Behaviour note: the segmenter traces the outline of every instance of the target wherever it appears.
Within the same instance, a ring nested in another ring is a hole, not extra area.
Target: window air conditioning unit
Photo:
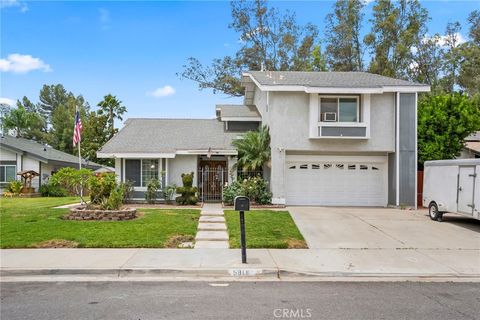
[[[337,114],[334,112],[325,112],[324,115],[324,119],[322,119],[326,122],[336,122],[337,120]]]

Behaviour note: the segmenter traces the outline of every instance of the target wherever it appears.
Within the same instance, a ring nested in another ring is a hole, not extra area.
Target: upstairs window
[[[320,121],[325,122],[359,122],[359,97],[320,97]]]

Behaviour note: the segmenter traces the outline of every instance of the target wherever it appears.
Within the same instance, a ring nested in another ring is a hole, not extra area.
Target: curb
[[[0,269],[0,275],[1,281],[15,280],[18,281],[25,279],[48,277],[49,281],[55,281],[56,276],[66,282],[65,277],[88,277],[93,278],[98,277],[100,281],[106,278],[116,279],[141,280],[145,278],[158,281],[175,279],[192,280],[219,279],[227,281],[257,280],[270,281],[433,281],[452,282],[456,281],[469,282],[480,282],[480,274],[435,274],[393,273],[387,274],[383,273],[308,272],[269,268],[265,269],[259,268],[240,268],[213,269]]]

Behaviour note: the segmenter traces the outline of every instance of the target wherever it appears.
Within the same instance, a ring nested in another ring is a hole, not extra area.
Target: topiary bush
[[[189,175],[185,173],[181,175],[183,184],[183,187],[178,187],[176,191],[178,193],[182,195],[175,198],[176,202],[181,205],[194,205],[198,202],[198,198],[196,194],[198,190],[197,188],[193,186],[194,173],[192,171]]]

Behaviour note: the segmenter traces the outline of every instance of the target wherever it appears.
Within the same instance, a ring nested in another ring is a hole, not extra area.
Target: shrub
[[[120,185],[123,189],[124,195],[124,202],[127,202],[131,200],[133,196],[134,188],[133,182],[129,180],[126,180],[126,181],[120,184]]]
[[[39,191],[43,197],[66,197],[67,195],[67,191],[59,185],[55,185],[49,182],[40,186]]]
[[[173,196],[176,191],[177,188],[175,184],[171,185],[167,185],[163,187],[162,186],[161,192],[162,196],[165,200],[166,203],[169,204],[171,203],[172,199]]]
[[[59,186],[65,189],[68,195],[80,195],[80,190],[83,189],[85,195],[88,189],[88,181],[94,176],[92,171],[88,169],[82,168],[80,170],[68,167],[64,167],[50,177],[49,183],[51,183],[54,185]]]
[[[101,200],[109,197],[111,193],[117,186],[115,175],[111,173],[100,173],[102,174],[94,175],[90,176],[87,183],[88,188],[90,191],[90,199],[92,204],[99,204],[103,201]]]
[[[253,203],[260,204],[270,204],[271,202],[272,194],[269,190],[267,181],[260,177],[251,177],[240,182],[238,180],[231,183],[231,184],[224,188],[223,193],[223,200],[226,205],[232,205],[235,197],[238,196],[245,196],[249,198]]]
[[[20,194],[21,191],[23,186],[22,182],[17,180],[13,180],[9,182],[8,187],[8,191],[16,195]]]
[[[147,186],[147,190],[145,194],[145,198],[147,202],[152,204],[155,203],[155,202],[157,198],[157,193],[160,188],[160,181],[157,179],[152,179],[148,182]]]
[[[108,197],[103,198],[103,200],[101,204],[101,209],[106,210],[117,210],[121,208],[124,198],[124,191],[123,187],[119,186],[118,186],[111,191]]]
[[[234,200],[236,196],[244,195],[242,185],[237,179],[223,189],[223,202],[227,205],[233,205]]]
[[[176,191],[178,191],[176,192],[182,195],[180,196],[179,196],[175,199],[178,204],[183,205],[193,205],[197,203],[198,202],[198,198],[196,195],[197,191],[197,187],[193,187],[193,182],[194,174],[192,171],[189,175],[185,173],[181,175],[182,179],[183,187],[178,187]]]

